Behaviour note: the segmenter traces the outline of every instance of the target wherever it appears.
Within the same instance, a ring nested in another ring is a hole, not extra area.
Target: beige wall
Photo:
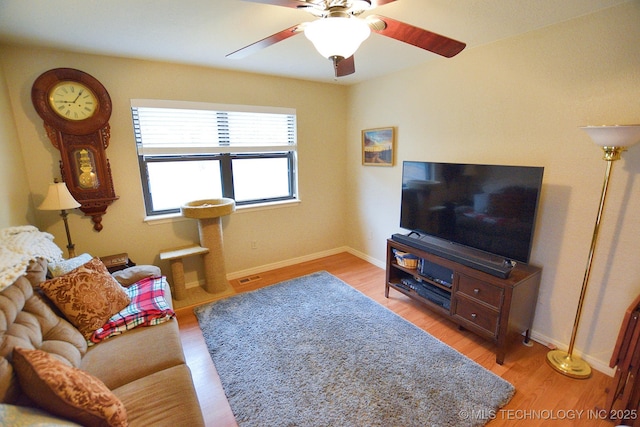
[[[302,202],[296,205],[266,210],[237,212],[223,220],[227,270],[231,273],[334,249],[346,245],[345,224],[335,208],[342,206],[345,196],[343,186],[345,166],[344,143],[347,89],[342,86],[231,72],[189,66],[3,46],[1,55],[20,145],[25,154],[28,186],[36,206],[43,200],[50,180],[61,175],[58,168],[59,154],[46,137],[41,120],[33,108],[30,98],[31,84],[43,71],[58,67],[78,68],[96,77],[109,91],[113,104],[110,145],[106,151],[110,160],[116,192],[120,198],[109,207],[103,221],[104,228],[100,233],[93,231],[91,221],[77,210],[70,214],[70,226],[77,253],[87,252],[98,256],[126,251],[136,263],[159,263],[159,252],[164,249],[198,242],[197,221],[182,219],[151,224],[144,222],[144,207],[130,113],[130,98],[149,98],[291,107],[298,113],[299,185]],[[60,247],[66,246],[64,229],[58,213],[35,211],[36,226],[53,233]],[[196,270],[199,263],[196,259],[188,259],[186,270]],[[187,274],[187,283],[198,278]],[[257,249],[251,249],[251,241],[257,241]],[[160,263],[165,271],[169,271],[168,265]]]
[[[129,98],[156,98],[294,107],[298,110],[301,204],[293,207],[237,213],[223,221],[228,272],[234,273],[348,246],[376,263],[384,262],[386,238],[398,231],[402,159],[533,165],[545,166],[544,189],[531,262],[545,267],[534,327],[534,338],[567,348],[593,227],[605,164],[598,149],[578,127],[589,124],[640,123],[640,25],[640,3],[634,0],[619,7],[489,45],[467,50],[454,59],[442,59],[351,88],[179,65],[2,46],[0,58],[16,126],[4,117],[0,123],[0,173],[5,183],[0,198],[4,205],[28,190],[36,206],[43,198],[49,181],[58,174],[58,154],[48,141],[28,96],[33,80],[42,72],[55,67],[75,67],[93,74],[108,88],[114,103],[111,145],[108,150],[119,200],[108,209],[102,233],[92,232],[90,220],[72,213],[71,226],[77,249],[98,255],[126,251],[139,263],[158,262],[158,252],[164,248],[197,241],[197,227],[193,221],[173,221],[151,225],[143,222],[144,213],[129,111]],[[640,209],[640,147],[633,148],[616,164],[576,348],[598,369],[606,370],[624,310],[640,290],[640,224],[637,213]],[[361,166],[360,130],[380,126],[398,126],[397,166],[391,168]],[[53,233],[61,246],[65,245],[62,223],[56,213],[34,211],[34,224]],[[29,202],[21,198],[14,209],[0,208],[0,226],[29,221]],[[14,194],[6,182],[23,180],[27,185]],[[26,174],[12,165],[22,161],[20,150],[25,153]],[[2,109],[7,105],[5,89],[0,85]],[[20,144],[3,145],[17,136]],[[256,240],[259,248],[251,250],[251,240]]]
[[[630,2],[622,6],[507,40],[465,51],[453,59],[444,59],[352,87],[350,94],[348,133],[351,143],[348,155],[348,192],[356,197],[346,218],[351,218],[349,245],[378,259],[384,259],[385,239],[398,231],[402,160],[419,160],[545,166],[544,186],[531,262],[545,267],[533,335],[543,342],[551,342],[565,349],[568,345],[590,245],[606,163],[601,158],[601,151],[578,126],[640,123],[640,2]],[[576,345],[600,369],[606,370],[624,312],[633,299],[640,293],[640,220],[640,147],[634,147],[615,165],[598,247]],[[393,168],[361,167],[358,141],[361,129],[382,126],[398,126],[397,165]]]
[[[8,93],[3,71],[0,65],[0,109],[3,113],[0,117],[0,180],[1,184],[0,197],[0,228],[11,226],[31,224],[34,220],[29,189],[25,172],[22,153],[15,125]]]

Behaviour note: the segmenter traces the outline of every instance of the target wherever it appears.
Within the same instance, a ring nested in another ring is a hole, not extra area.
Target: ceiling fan
[[[288,38],[303,32],[321,54],[333,62],[336,77],[346,76],[355,72],[354,54],[362,42],[370,35],[371,31],[432,52],[448,58],[455,56],[465,48],[465,43],[380,15],[369,15],[363,18],[359,17],[363,13],[396,0],[243,0],[253,2],[306,10],[319,19],[295,25],[226,55],[230,58],[241,58]]]

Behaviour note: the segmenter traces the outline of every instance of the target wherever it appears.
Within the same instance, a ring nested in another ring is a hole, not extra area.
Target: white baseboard
[[[386,263],[376,259],[349,247],[344,246],[336,248],[286,260],[281,261],[274,263],[266,264],[248,269],[227,273],[227,280],[232,280],[272,270],[322,258],[344,252],[347,252],[383,269],[386,267]],[[186,288],[196,287],[204,285],[204,280],[184,284]]]
[[[588,355],[585,355],[574,349],[573,355],[574,354],[587,362],[593,369],[612,377],[615,375],[615,369],[609,367],[608,361],[606,362],[596,359]],[[562,343],[545,335],[538,333],[533,329],[531,332],[531,339],[547,347],[551,345],[561,350],[566,350],[568,346],[566,343]]]
[[[264,272],[301,263],[303,262],[310,261],[344,252],[351,252],[350,248],[346,247],[341,247],[333,249],[303,256],[264,265],[227,274],[227,279],[230,280],[257,274]]]
[[[362,259],[380,268],[385,269],[386,267],[386,261],[381,261],[361,252],[351,248],[346,248],[346,251],[357,257]]]

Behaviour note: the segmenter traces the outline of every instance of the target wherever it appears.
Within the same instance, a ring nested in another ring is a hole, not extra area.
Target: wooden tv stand
[[[524,342],[528,344],[536,306],[541,274],[541,268],[519,263],[512,270],[508,278],[503,279],[407,245],[388,239],[387,248],[385,297],[389,297],[390,287],[422,303],[432,310],[446,317],[464,328],[492,341],[496,344],[496,363],[503,364],[506,353],[507,337],[512,332],[525,333]],[[411,254],[439,268],[452,270],[452,280],[444,280],[422,275],[419,268],[406,268],[397,263],[393,249]]]

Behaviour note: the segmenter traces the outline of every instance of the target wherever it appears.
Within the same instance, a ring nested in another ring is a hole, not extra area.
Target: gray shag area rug
[[[319,272],[197,307],[194,310],[232,410],[240,426],[457,426],[482,426],[515,394],[514,386],[326,272]]]

